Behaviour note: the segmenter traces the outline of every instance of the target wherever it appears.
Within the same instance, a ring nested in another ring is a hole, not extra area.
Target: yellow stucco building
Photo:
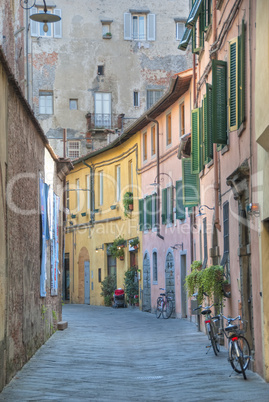
[[[140,177],[138,169],[140,162],[140,145],[134,128],[127,131],[116,140],[105,148],[92,152],[86,156],[74,161],[74,170],[67,176],[66,185],[67,193],[66,206],[69,211],[67,218],[65,245],[65,276],[64,297],[72,303],[83,303],[95,305],[104,305],[104,299],[101,295],[101,283],[109,274],[116,274],[117,288],[124,288],[124,274],[132,266],[141,267],[141,252],[129,244],[131,239],[140,238],[139,225],[138,201],[140,197]],[[123,249],[124,259],[115,258],[110,252],[110,246],[119,236],[125,240]],[[124,208],[123,200],[124,195],[129,192],[133,193],[133,210]],[[140,279],[140,272],[138,272],[139,295],[141,299]]]

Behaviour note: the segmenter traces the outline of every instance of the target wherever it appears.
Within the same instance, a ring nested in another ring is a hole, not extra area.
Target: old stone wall
[[[46,264],[47,268],[46,297],[40,297],[41,236],[40,213],[39,178],[46,180],[46,168],[45,157],[50,159],[51,183],[53,190],[60,198],[60,203],[62,207],[63,183],[63,175],[59,168],[59,161],[50,149],[46,137],[25,100],[0,47],[0,95],[2,100],[0,110],[0,242],[0,391],[5,385],[56,329],[57,322],[61,320],[61,277],[58,273],[58,296],[51,296],[50,287],[50,254],[49,239],[47,243],[47,255]],[[62,267],[63,233],[62,227],[63,220],[61,207],[59,222],[59,271]]]

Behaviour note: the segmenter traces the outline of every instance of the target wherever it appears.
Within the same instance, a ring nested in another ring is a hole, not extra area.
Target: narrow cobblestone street
[[[61,401],[152,401],[269,401],[269,386],[255,373],[247,371],[248,380],[244,381],[242,375],[236,375],[227,360],[227,351],[223,346],[217,358],[211,349],[206,355],[208,341],[205,335],[197,331],[195,324],[180,319],[159,320],[152,314],[142,312],[137,309],[116,309],[84,305],[64,305],[63,310],[63,319],[68,321],[68,329],[56,332],[15,377],[0,395],[0,401],[44,401],[48,400]]]

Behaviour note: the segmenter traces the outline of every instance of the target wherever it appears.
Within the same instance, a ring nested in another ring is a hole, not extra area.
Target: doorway
[[[84,303],[86,304],[90,304],[90,265],[89,261],[85,261],[84,264]]]
[[[143,311],[151,312],[151,288],[150,269],[150,261],[148,253],[146,252],[144,256],[143,263],[143,303],[142,307]]]
[[[187,316],[187,293],[184,284],[185,284],[186,272],[186,254],[181,254],[180,257],[180,276],[181,296],[181,318],[186,318]]]

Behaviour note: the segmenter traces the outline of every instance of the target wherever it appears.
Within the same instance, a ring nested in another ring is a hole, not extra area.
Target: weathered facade
[[[200,179],[200,210],[194,210],[193,221],[194,242],[198,245],[195,259],[201,259],[204,267],[219,264],[224,267],[225,278],[230,285],[230,291],[226,293],[224,314],[234,316],[241,315],[249,324],[245,335],[249,342],[252,356],[251,368],[263,375],[261,283],[258,246],[258,220],[250,205],[258,201],[257,187],[257,147],[254,128],[254,117],[255,113],[253,92],[255,85],[255,48],[256,2],[240,0],[225,3],[221,1],[201,1],[197,0],[194,4],[186,23],[186,30],[180,48],[185,49],[191,38],[192,51],[197,60],[197,78],[194,86],[192,119],[191,173]],[[260,173],[264,170],[260,164]]]
[[[263,358],[262,373],[267,382],[269,379],[269,295],[268,297],[269,275],[268,271],[269,233],[268,221],[269,217],[269,207],[268,198],[269,194],[268,179],[268,165],[269,139],[268,130],[269,120],[267,102],[269,95],[268,81],[267,79],[269,71],[268,59],[269,41],[269,36],[267,32],[268,22],[269,5],[267,1],[257,1],[256,24],[256,61],[255,84],[255,127],[257,146],[258,175],[256,193],[257,191],[258,210],[255,218],[258,222],[260,265],[260,297],[262,305],[262,326],[261,331],[263,354]]]
[[[4,386],[55,330],[57,322],[61,319],[61,275],[51,265],[51,245],[52,239],[46,240],[46,250],[41,250],[41,220],[40,181],[48,183],[52,192],[59,197],[59,204],[63,203],[63,179],[71,164],[58,160],[18,86],[1,49],[0,58],[1,80],[0,86],[1,96],[0,122],[1,126],[0,134],[1,138],[0,169],[0,201],[1,216],[0,243],[1,247],[0,264],[0,390]],[[61,207],[61,212],[57,211],[58,221],[58,238],[54,231],[54,238],[58,239],[59,272],[61,272],[63,243],[63,212]],[[41,293],[41,261],[44,261],[43,284],[43,293]],[[53,275],[55,275],[57,283],[52,294]]]
[[[83,303],[95,305],[104,305],[104,299],[101,295],[101,282],[108,276],[116,275],[116,288],[124,288],[124,274],[131,266],[141,270],[141,251],[130,246],[130,240],[140,237],[138,225],[138,200],[140,196],[141,183],[139,170],[140,162],[140,145],[137,141],[137,136],[126,133],[107,147],[74,161],[74,169],[67,177],[67,207],[70,212],[67,219],[65,242],[65,272],[66,284],[64,288],[65,299],[73,303]],[[115,258],[110,252],[110,247],[117,237],[124,238],[123,259]],[[126,210],[123,203],[124,195],[131,191],[133,200],[133,211]]]
[[[55,152],[62,156],[65,151],[68,157],[75,158],[97,149],[115,139],[131,123],[148,109],[167,89],[170,78],[174,73],[187,69],[190,64],[190,58],[176,48],[184,30],[184,24],[189,11],[189,2],[184,0],[164,2],[160,0],[156,1],[118,1],[106,0],[99,3],[83,0],[75,5],[66,0],[47,3],[49,11],[62,17],[61,22],[51,25],[47,34],[42,29],[43,24],[31,23],[29,42],[31,50],[28,61],[29,68],[28,87],[30,91],[29,101],[33,106],[34,111]],[[31,12],[36,12],[44,6],[41,0]]]

